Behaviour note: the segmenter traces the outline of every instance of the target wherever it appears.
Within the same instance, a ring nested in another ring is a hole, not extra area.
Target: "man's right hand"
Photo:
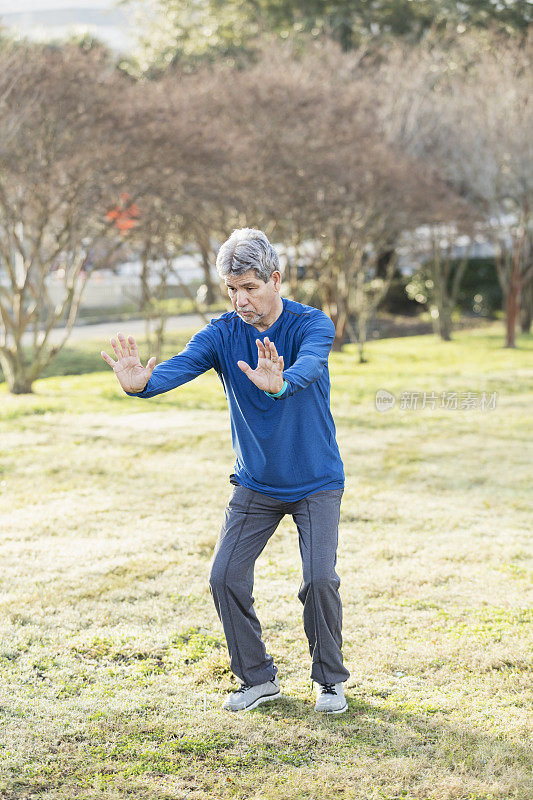
[[[152,374],[155,366],[156,357],[151,357],[147,363],[146,367],[142,367],[137,346],[133,336],[129,335],[127,343],[123,334],[118,332],[119,345],[113,337],[110,342],[119,361],[114,361],[105,351],[101,351],[102,358],[112,367],[121,386],[126,392],[137,393],[143,390]]]

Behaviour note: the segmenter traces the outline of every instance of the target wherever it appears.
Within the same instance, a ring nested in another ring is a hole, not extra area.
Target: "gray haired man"
[[[297,595],[303,606],[303,622],[312,661],[310,675],[317,693],[315,711],[339,714],[348,708],[342,685],[350,676],[342,657],[342,607],[339,593],[340,579],[336,571],[339,517],[345,478],[331,413],[328,358],[335,336],[335,325],[323,311],[280,296],[281,277],[278,256],[263,231],[252,228],[236,229],[219,250],[215,267],[225,283],[234,310],[214,319],[191,338],[184,350],[156,367],[154,358],[143,369],[133,337],[128,342],[119,334],[122,349],[111,339],[118,363],[102,352],[128,395],[147,398],[173,389],[214,367],[225,391],[230,413],[232,441],[237,460],[229,480],[233,487],[210,566],[209,587],[226,637],[232,670],[242,683],[223,703],[224,710],[245,711],[281,695],[276,666],[264,646],[261,626],[253,607],[254,564],[286,513],[292,516],[298,531],[303,578]]]

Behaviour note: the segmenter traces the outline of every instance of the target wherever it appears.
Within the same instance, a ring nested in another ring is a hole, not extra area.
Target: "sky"
[[[91,32],[115,50],[125,52],[132,48],[134,36],[128,21],[132,19],[132,13],[119,6],[115,0],[0,0],[0,25],[5,26],[13,33],[40,40],[58,37],[62,38],[70,33]]]
[[[0,16],[5,13],[20,13],[37,10],[46,10],[60,8],[111,8],[115,7],[115,0],[0,0]]]

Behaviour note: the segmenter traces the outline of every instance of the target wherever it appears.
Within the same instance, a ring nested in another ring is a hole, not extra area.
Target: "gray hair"
[[[280,270],[278,255],[263,231],[253,228],[241,228],[234,230],[229,238],[221,246],[216,257],[216,269],[221,278],[231,275],[240,275],[252,268],[256,271],[257,277],[267,283],[275,270]]]

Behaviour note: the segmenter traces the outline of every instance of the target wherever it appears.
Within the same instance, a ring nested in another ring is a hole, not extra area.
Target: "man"
[[[241,679],[241,687],[227,697],[222,708],[231,711],[245,711],[280,695],[278,671],[261,638],[262,628],[255,613],[252,594],[255,562],[286,513],[291,514],[298,530],[303,577],[298,596],[303,605],[303,621],[312,659],[311,676],[317,693],[315,710],[338,714],[348,709],[342,684],[351,676],[342,661],[342,607],[339,593],[340,579],[336,572],[339,516],[345,478],[329,404],[330,385],[327,362],[335,333],[334,323],[320,310],[280,297],[281,276],[277,254],[262,230],[246,228],[234,230],[217,254],[216,269],[225,282],[234,310],[214,319],[191,338],[184,350],[156,367],[153,356],[143,368],[134,338],[118,334],[119,343],[110,339],[118,361],[101,352],[127,395],[149,398],[177,387],[214,367],[224,388],[229,407],[233,446],[237,459],[230,481],[234,486],[211,562],[209,583],[216,610],[224,628],[233,673]]]

